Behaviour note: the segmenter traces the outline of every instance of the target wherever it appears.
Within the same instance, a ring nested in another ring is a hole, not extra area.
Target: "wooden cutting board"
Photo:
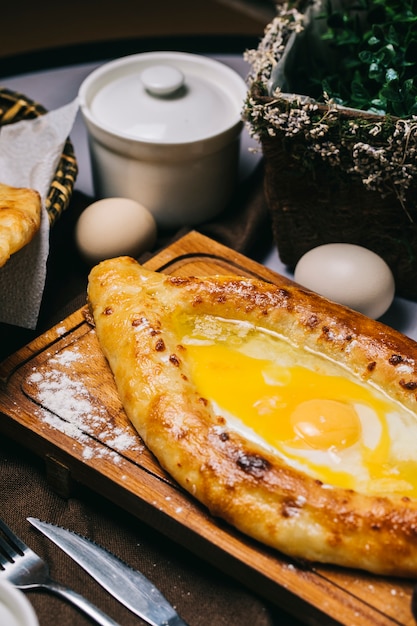
[[[62,495],[69,496],[73,484],[80,483],[88,486],[237,579],[256,592],[280,606],[307,624],[322,626],[340,624],[348,626],[415,625],[410,606],[414,582],[382,578],[360,572],[330,567],[317,567],[296,562],[245,537],[212,516],[186,493],[163,471],[130,425],[121,406],[111,374],[100,350],[94,331],[86,322],[82,308],[0,364],[0,430],[43,457],[50,485]],[[287,279],[202,235],[192,232],[162,251],[145,264],[150,269],[177,275],[225,273],[259,277],[278,284],[285,283]]]

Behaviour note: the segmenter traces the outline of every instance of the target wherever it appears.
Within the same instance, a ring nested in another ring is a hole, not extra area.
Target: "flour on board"
[[[143,451],[143,446],[136,436],[123,427],[117,427],[109,423],[109,417],[105,407],[92,402],[91,394],[82,379],[78,375],[74,375],[71,367],[75,361],[83,359],[84,355],[76,348],[60,352],[48,361],[49,371],[40,372],[35,369],[28,378],[28,382],[36,386],[37,398],[43,406],[38,409],[37,413],[43,422],[83,444],[83,458],[88,459],[99,456],[109,456],[117,463],[120,459],[119,453],[128,449],[139,451]],[[93,446],[92,436],[101,441],[106,446]]]

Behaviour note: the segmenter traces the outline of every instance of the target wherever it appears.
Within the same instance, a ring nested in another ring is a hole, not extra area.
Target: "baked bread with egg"
[[[0,268],[6,264],[12,254],[20,250],[31,241],[40,228],[41,220],[41,201],[40,194],[32,188],[14,187],[0,182]]]
[[[100,346],[109,363],[126,414],[161,465],[186,490],[216,515],[251,537],[294,558],[361,569],[383,575],[413,577],[417,575],[417,344],[390,328],[314,294],[279,276],[276,284],[236,276],[185,277],[166,276],[147,270],[127,256],[98,263],[90,272],[87,297]]]

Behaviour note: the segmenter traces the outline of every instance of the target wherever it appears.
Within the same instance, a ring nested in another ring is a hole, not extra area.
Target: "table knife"
[[[161,592],[141,573],[133,569],[107,550],[89,539],[74,532],[37,519],[32,517],[27,517],[29,522],[58,546],[79,565],[108,592],[131,611],[152,626],[187,626]]]

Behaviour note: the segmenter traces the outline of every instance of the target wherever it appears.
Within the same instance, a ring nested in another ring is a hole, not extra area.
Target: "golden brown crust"
[[[35,190],[30,188],[19,188],[0,183],[0,267],[4,266],[10,256],[22,248],[31,241],[40,227],[41,219],[41,201],[39,193]]]
[[[417,573],[417,501],[397,496],[372,496],[327,486],[288,465],[284,461],[227,427],[225,420],[214,413],[209,403],[200,397],[192,381],[185,348],[179,344],[172,325],[172,314],[178,307],[193,314],[206,312],[245,321],[287,334],[296,344],[309,346],[347,366],[361,377],[370,380],[416,413],[417,403],[417,346],[413,341],[385,326],[312,294],[284,279],[281,286],[243,278],[220,276],[201,278],[166,277],[146,270],[130,258],[123,257],[101,263],[92,270],[89,280],[88,295],[99,341],[112,370],[127,415],[163,467],[189,492],[208,507],[213,515],[219,516],[245,533],[293,557],[363,569],[380,574],[414,577]]]

